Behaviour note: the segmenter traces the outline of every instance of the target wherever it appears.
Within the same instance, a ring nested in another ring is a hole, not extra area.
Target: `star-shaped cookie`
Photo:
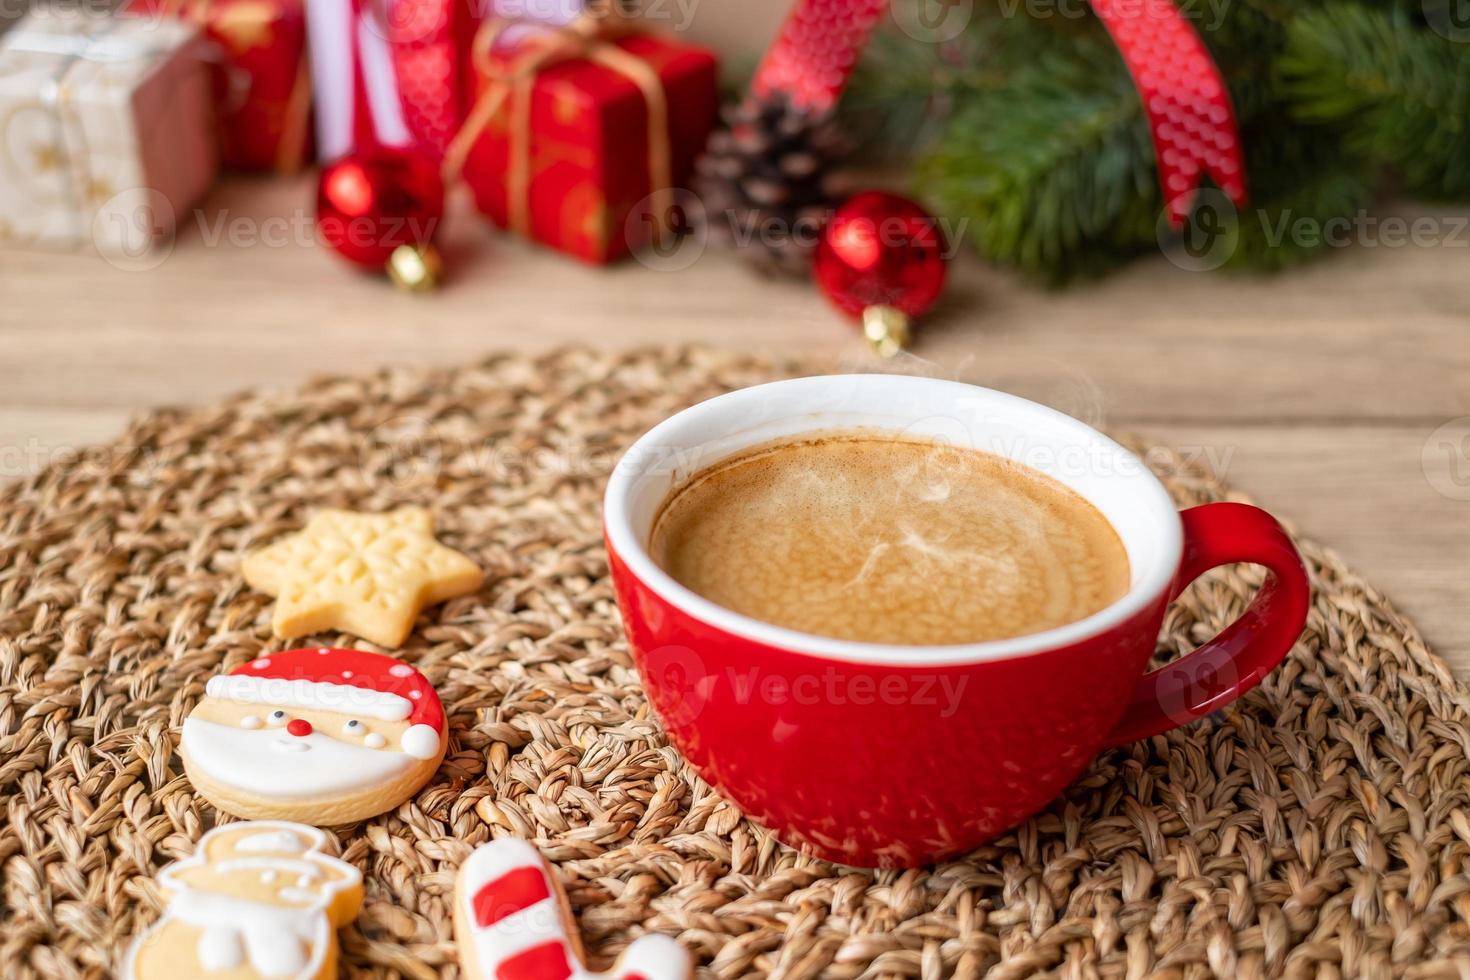
[[[348,632],[385,647],[396,648],[406,640],[420,609],[476,590],[484,579],[481,569],[467,557],[438,543],[433,536],[432,517],[423,507],[404,507],[387,514],[363,514],[340,510],[319,510],[303,529],[248,555],[241,564],[244,578],[251,587],[276,597],[272,630],[284,640],[333,629]]]

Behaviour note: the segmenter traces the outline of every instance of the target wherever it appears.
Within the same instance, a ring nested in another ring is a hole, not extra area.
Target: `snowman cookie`
[[[356,918],[363,898],[362,879],[356,868],[326,853],[328,839],[320,830],[298,824],[269,821],[231,824],[213,829],[202,837],[194,855],[165,868],[158,880],[169,902],[163,917],[133,942],[120,971],[126,980],[173,980],[184,977],[226,980],[315,980],[336,976],[337,946],[336,930]]]
[[[183,723],[180,747],[187,774],[196,789],[220,810],[249,819],[297,820],[321,826],[357,821],[390,810],[407,800],[433,776],[447,747],[446,719],[437,693],[418,669],[388,656],[356,650],[313,648],[268,654],[207,682],[206,695]]]
[[[598,975],[587,970],[569,905],[554,870],[535,847],[524,840],[509,838],[486,843],[471,853],[458,874],[454,900],[455,933],[463,975],[472,980],[689,980],[692,974],[691,956],[675,939],[659,934],[647,934],[633,941],[609,971]]]

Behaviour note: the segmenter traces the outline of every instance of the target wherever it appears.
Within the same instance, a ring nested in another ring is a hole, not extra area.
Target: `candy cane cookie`
[[[518,839],[502,839],[478,847],[462,866],[457,880],[454,904],[455,931],[463,973],[472,980],[689,980],[693,964],[687,951],[675,939],[652,933],[635,940],[606,974],[587,971],[572,914],[554,870],[533,845]]]

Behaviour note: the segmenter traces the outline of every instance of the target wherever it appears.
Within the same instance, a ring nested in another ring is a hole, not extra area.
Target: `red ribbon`
[[[795,106],[822,112],[835,104],[853,70],[874,26],[887,10],[887,0],[797,0],[772,47],[766,53],[752,81],[751,94],[760,99],[777,92],[786,92]]]
[[[1237,207],[1245,204],[1246,190],[1241,143],[1226,83],[1202,40],[1172,0],[1091,0],[1091,5],[1117,44],[1141,97],[1148,119],[1170,223],[1178,228],[1188,214],[1202,174],[1208,175]]]
[[[1195,29],[1171,0],[1090,0],[1092,7],[1116,43],[1139,92],[1148,119],[1170,224],[1178,227],[1187,216],[1203,173],[1213,179],[1236,206],[1245,204],[1246,192],[1241,143],[1228,90],[1219,70]],[[798,0],[758,69],[750,93],[759,99],[784,90],[799,107],[823,110],[836,103],[874,26],[887,9],[887,0]]]
[[[406,124],[422,150],[441,158],[469,108],[460,64],[467,59],[468,39],[476,29],[471,17],[471,4],[463,0],[375,0],[385,7]]]

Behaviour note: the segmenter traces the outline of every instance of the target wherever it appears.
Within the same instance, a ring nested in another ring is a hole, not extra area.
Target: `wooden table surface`
[[[926,327],[909,365],[1038,399],[1095,424],[1130,429],[1194,452],[1304,532],[1334,546],[1408,613],[1462,677],[1470,677],[1470,329],[1470,256],[1463,233],[1454,244],[1353,247],[1284,277],[1258,278],[1186,272],[1157,257],[1097,284],[1049,295],[968,258],[957,261],[945,307]],[[185,225],[173,252],[152,271],[125,270],[89,257],[0,252],[0,476],[15,476],[55,457],[55,451],[113,437],[131,414],[155,405],[209,402],[246,386],[286,387],[320,372],[355,372],[386,364],[451,365],[504,348],[538,349],[577,341],[610,346],[684,342],[815,353],[836,366],[871,366],[869,355],[811,287],[757,280],[725,255],[707,254],[677,275],[633,263],[598,271],[493,233],[469,215],[456,214],[445,246],[458,275],[436,298],[405,296],[351,273],[308,242],[310,182],[237,179],[224,183]],[[1464,213],[1404,210],[1397,213],[1463,218]]]

